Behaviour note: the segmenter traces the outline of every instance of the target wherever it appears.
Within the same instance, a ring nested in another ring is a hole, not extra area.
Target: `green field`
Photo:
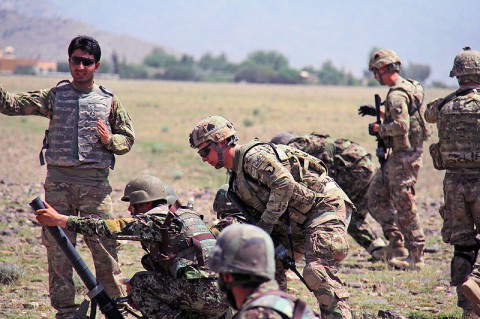
[[[116,92],[133,120],[136,136],[135,145],[129,154],[117,157],[116,167],[111,176],[111,182],[118,194],[130,178],[141,173],[153,174],[174,185],[177,190],[195,192],[207,189],[216,190],[227,178],[224,170],[214,171],[209,165],[202,162],[196,152],[188,146],[188,134],[197,122],[208,115],[220,114],[231,120],[237,129],[241,144],[255,137],[268,140],[282,130],[304,135],[314,131],[357,141],[374,154],[376,140],[367,133],[367,126],[374,118],[362,118],[357,113],[358,106],[365,103],[373,104],[375,93],[385,96],[387,88],[336,87],[190,83],[184,82],[137,81],[101,80],[97,82]],[[345,262],[340,275],[349,286],[352,308],[358,318],[367,317],[366,313],[375,314],[380,310],[394,309],[413,318],[460,317],[460,311],[455,307],[456,297],[454,291],[448,286],[451,248],[442,243],[439,233],[441,222],[436,214],[425,214],[423,220],[428,239],[427,245],[438,247],[437,252],[427,255],[427,266],[422,272],[401,272],[392,270],[380,263],[367,262],[364,252],[352,241],[352,252]],[[28,197],[32,192],[29,186],[38,191],[46,170],[38,166],[38,154],[48,121],[44,118],[0,116],[0,139],[3,152],[0,158],[0,180],[7,180],[23,186]],[[34,276],[36,283],[42,282],[42,293],[47,294],[46,275],[31,269],[46,268],[46,259],[42,255],[42,248],[31,244],[38,240],[39,228],[22,229],[19,235],[29,238],[24,245],[12,248],[4,244],[0,253],[0,261],[15,260],[25,268],[26,274],[22,280],[25,302],[36,298],[28,285]],[[435,210],[442,196],[442,173],[434,170],[427,146],[416,192],[420,210]],[[1,76],[0,83],[12,92],[52,87],[60,78],[19,77]],[[126,260],[123,270],[130,275],[141,267],[131,256],[133,250],[139,256],[138,246],[128,244],[123,246],[122,255]],[[43,295],[40,308],[30,311],[31,317],[18,315],[7,318],[39,318],[41,313],[50,314],[47,297]],[[317,303],[293,276],[291,291],[306,298],[314,307]],[[32,245],[40,259],[33,260],[10,257],[19,254],[18,250],[30,253]],[[449,90],[428,89],[426,101],[449,94]],[[18,207],[23,205],[9,196],[0,200],[7,207]],[[2,287],[2,293],[7,293],[12,287]],[[123,209],[124,205],[116,203],[116,209]],[[429,143],[437,139],[435,135]]]

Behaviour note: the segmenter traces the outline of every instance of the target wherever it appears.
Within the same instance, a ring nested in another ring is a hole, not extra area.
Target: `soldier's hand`
[[[111,138],[111,133],[109,132],[107,127],[105,123],[99,118],[97,120],[97,130],[102,144],[107,145],[110,143],[112,136]]]
[[[68,219],[68,216],[59,214],[58,212],[47,203],[45,201],[45,209],[40,209],[35,212],[35,215],[37,220],[41,225],[48,226],[59,226],[64,228],[66,227],[66,223]]]
[[[370,135],[375,136],[377,135],[379,127],[378,123],[374,122],[376,123],[370,123],[368,129]]]
[[[377,114],[375,107],[371,105],[363,105],[358,108],[358,114],[362,116],[368,115],[371,116],[376,116]]]

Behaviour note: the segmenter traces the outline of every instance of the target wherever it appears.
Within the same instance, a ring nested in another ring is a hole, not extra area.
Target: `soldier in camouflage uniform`
[[[256,225],[270,234],[275,226],[281,230],[285,237],[289,237],[288,230],[292,229],[292,237],[298,236],[303,238],[304,245],[295,248],[305,254],[306,264],[303,273],[303,277],[318,300],[323,318],[351,318],[348,302],[349,295],[342,282],[337,276],[340,262],[346,258],[349,249],[346,232],[351,213],[354,208],[347,196],[327,174],[326,166],[319,160],[299,150],[283,145],[276,146],[256,139],[244,145],[236,145],[236,132],[231,122],[220,116],[211,116],[199,122],[190,134],[190,146],[199,149],[198,153],[204,161],[218,169],[223,167],[230,170],[230,190],[255,212]]]
[[[367,213],[366,194],[372,178],[377,169],[374,164],[369,153],[357,143],[344,139],[336,139],[329,136],[316,133],[298,137],[290,133],[280,133],[273,137],[271,141],[276,144],[285,144],[299,149],[321,160],[327,166],[329,176],[333,178],[351,199],[357,209],[353,214],[347,230],[354,240],[371,254],[373,258],[378,260],[383,258],[386,253],[385,244],[383,240],[378,237],[366,220]]]
[[[401,269],[421,269],[424,265],[423,249],[425,242],[425,237],[419,218],[415,198],[415,186],[420,168],[423,160],[423,143],[429,136],[428,128],[423,117],[424,109],[424,90],[417,81],[402,78],[399,74],[401,62],[395,52],[390,50],[379,50],[372,55],[369,64],[369,70],[373,72],[376,79],[380,84],[390,86],[384,103],[386,109],[381,115],[384,119],[383,124],[373,123],[369,124],[369,134],[374,135],[378,134],[385,144],[390,153],[383,168],[374,175],[367,194],[369,211],[382,226],[384,234],[390,242],[391,247],[402,247],[403,243],[408,250],[409,256],[392,258],[387,262],[392,266]],[[371,106],[361,106],[358,111],[362,115],[376,115],[376,109]]]
[[[9,116],[30,115],[44,116],[50,120],[43,147],[46,151],[47,174],[44,187],[46,200],[62,213],[84,216],[88,213],[101,218],[112,218],[111,187],[108,180],[109,170],[114,164],[114,154],[121,155],[129,152],[134,142],[134,132],[130,118],[117,97],[107,89],[94,83],[94,74],[100,66],[101,48],[96,40],[86,36],[78,36],[71,41],[68,50],[70,69],[73,81],[62,80],[54,88],[16,94],[11,94],[0,86],[0,112]],[[49,292],[52,306],[57,310],[56,318],[70,318],[79,306],[74,303],[75,291],[72,267],[50,234],[44,229],[42,233],[42,242],[47,248],[49,279]],[[85,241],[92,254],[97,278],[110,296],[115,297],[123,294],[121,282],[122,274],[117,261],[117,241],[109,239],[101,240],[94,238],[85,237]],[[76,241],[76,233],[66,231],[67,235],[74,245]],[[43,152],[40,163],[44,164]]]
[[[456,56],[450,76],[456,77],[460,86],[458,90],[444,98],[437,99],[429,103],[424,116],[429,123],[437,123],[439,142],[429,146],[435,169],[446,170],[444,180],[444,204],[439,211],[444,222],[442,230],[443,241],[454,246],[454,253],[451,264],[451,284],[457,287],[458,301],[458,306],[464,309],[465,318],[479,318],[473,314],[472,309],[480,317],[480,273],[478,266],[474,269],[479,249],[479,241],[477,237],[480,227],[480,158],[477,153],[480,140],[478,120],[480,120],[480,52],[466,48]]]
[[[252,318],[267,319],[308,319],[318,318],[311,308],[303,301],[293,297],[278,289],[278,285],[274,279],[275,268],[274,263],[274,248],[273,243],[268,234],[256,226],[244,224],[235,224],[225,228],[221,233],[208,261],[209,268],[220,274],[218,280],[221,289],[231,306],[238,311],[233,319],[248,319]]]
[[[140,241],[147,254],[141,260],[146,271],[137,272],[128,282],[127,286],[134,306],[149,318],[161,319],[198,318],[221,318],[229,308],[222,300],[215,274],[208,269],[206,262],[215,243],[215,238],[197,213],[180,205],[171,187],[162,183],[159,179],[153,176],[145,175],[133,179],[126,186],[122,200],[130,202],[129,210],[132,218],[102,219],[60,215],[47,204],[47,209],[36,211],[37,219],[44,226],[58,225],[71,231],[94,237]]]

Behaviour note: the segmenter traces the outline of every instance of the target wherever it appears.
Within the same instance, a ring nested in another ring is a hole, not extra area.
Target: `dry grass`
[[[227,180],[224,170],[215,171],[200,160],[196,152],[188,146],[188,133],[197,122],[208,115],[219,114],[229,118],[236,126],[241,143],[255,137],[269,139],[279,131],[290,131],[299,135],[315,131],[358,141],[374,154],[375,140],[367,134],[367,125],[373,118],[361,118],[357,113],[357,106],[367,103],[373,104],[373,94],[378,93],[385,96],[386,88],[372,88],[214,84],[172,82],[99,80],[98,82],[116,92],[133,119],[137,137],[135,146],[128,155],[117,157],[117,165],[110,178],[115,190],[114,197],[118,199],[126,181],[140,173],[153,174],[191,195],[206,189],[212,190],[203,200],[208,200],[217,188]],[[428,245],[439,247],[439,252],[427,255],[427,268],[420,272],[399,272],[386,268],[382,263],[370,263],[363,251],[353,241],[351,252],[340,273],[350,287],[352,307],[359,318],[362,313],[376,314],[379,309],[395,309],[414,318],[456,317],[460,314],[455,306],[456,296],[449,287],[449,263],[451,248],[442,243],[439,233],[441,222],[435,211],[442,196],[442,173],[433,169],[429,153],[425,152],[424,165],[419,178],[417,192],[421,210],[426,212],[422,218],[428,237]],[[38,166],[38,154],[47,120],[42,118],[27,117],[11,118],[0,115],[0,139],[3,151],[0,157],[0,180],[11,181],[22,186],[23,197],[16,202],[10,197],[1,197],[0,202],[6,207],[25,207],[28,195],[33,198],[40,189],[45,175],[45,169]],[[41,313],[51,314],[48,304],[45,269],[46,261],[38,244],[38,229],[28,219],[20,236],[23,242],[15,247],[2,247],[0,262],[12,260],[26,268],[26,275],[19,281],[24,293],[21,297],[26,301],[39,299],[34,294],[41,290],[41,305],[26,314],[19,313],[11,318],[39,318]],[[31,77],[3,77],[0,83],[12,92],[51,87],[60,79]],[[128,276],[139,270],[139,245],[125,244],[121,253],[124,263],[124,270]],[[303,296],[314,306],[315,301],[296,279],[292,278],[292,292]],[[427,100],[446,95],[449,91],[436,89],[427,91]],[[115,209],[125,215],[124,205],[116,200]],[[22,260],[20,254],[35,255],[38,259]],[[11,288],[2,287],[2,293],[11,293]],[[205,203],[203,209],[210,210],[211,203]]]

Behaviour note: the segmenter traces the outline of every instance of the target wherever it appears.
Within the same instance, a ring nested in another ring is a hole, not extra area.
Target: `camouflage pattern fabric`
[[[135,273],[130,282],[132,290],[131,296],[133,301],[145,316],[152,319],[174,319],[178,318],[185,319],[208,319],[219,318],[229,309],[223,301],[219,289],[216,278],[196,280],[188,280],[184,278],[176,278],[162,273],[147,271]]]
[[[451,264],[451,284],[457,287],[458,306],[464,309],[471,309],[472,307],[461,291],[461,284],[465,282],[470,274],[477,283],[480,278],[479,266],[476,262],[479,245],[476,238],[479,232],[480,222],[480,164],[473,165],[469,168],[457,168],[455,163],[451,162],[446,167],[446,171],[443,183],[444,197],[444,203],[440,209],[440,214],[443,220],[442,235],[443,241],[454,246],[454,253]],[[480,112],[480,94],[473,92],[472,93],[455,97],[440,108],[438,106],[444,99],[438,99],[429,103],[425,116],[430,123],[437,123],[439,142],[445,149],[445,157],[449,158],[448,149],[454,153],[460,150],[473,154],[478,143],[478,135],[476,126],[465,126],[464,124]],[[479,84],[471,85],[461,85],[459,91],[467,89],[480,88]],[[458,135],[463,138],[451,139],[451,135]],[[450,125],[443,125],[450,121]]]
[[[423,246],[425,242],[425,237],[421,226],[415,201],[415,186],[419,170],[421,166],[423,158],[423,151],[417,151],[415,152],[394,152],[390,154],[384,168],[384,173],[378,171],[374,176],[367,194],[369,211],[376,220],[379,221],[385,236],[391,242],[404,242],[407,249]]]
[[[150,271],[137,273],[131,280],[132,289],[132,298],[142,312],[152,318],[212,318],[219,317],[227,311],[228,306],[223,302],[215,280],[216,275],[205,266],[200,266],[193,264],[186,264],[177,273],[176,278],[168,271],[154,265],[146,267]],[[147,252],[151,252],[154,245],[160,245],[164,239],[157,225],[163,225],[168,212],[168,207],[165,205],[156,207],[144,214],[136,215],[132,218],[98,219],[75,217],[70,217],[67,222],[66,229],[94,237],[140,241]],[[142,262],[145,266],[147,261],[151,261],[149,253],[142,258]],[[204,255],[208,256],[213,245],[207,247]],[[181,236],[170,231],[168,236]]]
[[[357,143],[344,139],[338,139],[325,135],[314,133],[292,139],[288,144],[322,160],[327,166],[329,176],[333,178],[348,196],[352,201],[357,209],[353,214],[348,229],[348,234],[361,246],[369,252],[380,247],[376,245],[378,236],[373,230],[371,226],[366,220],[367,214],[367,201],[366,194],[372,178],[377,169],[369,153]]]
[[[80,165],[71,167],[54,167],[66,174],[61,178],[56,179],[51,173],[56,170],[47,167],[47,176],[45,184],[45,198],[54,208],[65,214],[78,214],[82,217],[89,213],[102,218],[111,218],[112,208],[110,195],[111,189],[108,183],[108,169],[86,169]],[[75,310],[74,298],[75,292],[72,277],[72,267],[49,235],[43,232],[43,241],[47,249],[49,273],[49,288],[52,305],[58,310],[57,318],[63,317],[63,313],[70,313]],[[32,115],[42,116],[52,120],[57,111],[56,104],[56,87],[49,89],[14,94],[10,93],[0,86],[0,113],[11,116]],[[97,277],[111,297],[123,295],[123,289],[119,281],[122,276],[117,260],[117,253],[118,243],[113,240],[103,240],[84,238],[93,256]],[[114,94],[112,104],[108,116],[108,121],[113,135],[108,145],[101,145],[109,151],[117,155],[125,154],[131,149],[135,138],[132,124],[129,116],[117,97]],[[97,130],[91,130],[91,135],[79,137],[82,139],[99,141]],[[76,89],[86,95],[100,88],[94,84],[92,88],[84,90]],[[57,123],[62,126],[75,125],[74,121],[66,123]],[[67,232],[67,236],[75,243],[74,234]],[[87,170],[87,174],[82,173]]]
[[[242,171],[236,169],[232,184],[233,190],[246,205],[254,208],[258,219],[264,219],[268,222],[275,221],[278,229],[286,236],[285,220],[278,218],[286,211],[293,216],[297,214],[302,220],[291,218],[293,236],[301,236],[304,240],[304,247],[295,247],[305,255],[306,263],[303,275],[318,301],[323,318],[351,318],[348,302],[348,293],[341,281],[336,275],[340,262],[346,257],[349,248],[346,236],[346,230],[353,208],[349,203],[349,199],[330,177],[317,175],[317,185],[323,185],[322,192],[314,192],[314,198],[321,198],[318,202],[312,203],[310,210],[301,215],[293,210],[292,202],[307,202],[307,198],[301,198],[303,193],[298,193],[293,198],[292,193],[298,183],[287,168],[278,160],[270,146],[264,144],[249,148],[248,154],[242,154],[242,146],[235,146],[234,168],[243,162]],[[267,210],[258,210],[258,203]],[[320,250],[320,245],[327,248]],[[246,156],[244,162],[242,156]]]
[[[236,319],[251,319],[255,318],[260,319],[277,319],[294,318],[290,314],[293,308],[294,298],[290,299],[274,295],[272,292],[278,290],[278,285],[273,279],[260,285],[252,294],[248,296],[241,308],[238,311],[233,318]],[[302,318],[307,319],[318,318],[311,308],[307,306],[303,314]],[[267,297],[268,301],[263,302],[259,299],[263,297]]]
[[[112,204],[110,196],[111,188],[107,181],[98,187],[65,183],[45,182],[45,200],[53,207],[60,212],[82,216],[89,216],[99,218],[111,218]],[[49,280],[49,293],[52,306],[57,310],[57,318],[61,318],[65,315],[76,311],[77,306],[74,302],[75,290],[72,274],[73,270],[69,261],[47,230],[42,228],[42,243],[47,249]],[[119,265],[117,251],[119,244],[113,239],[101,239],[85,236],[84,239],[91,252],[95,268],[96,277],[105,289],[109,296],[116,297],[126,294],[121,283],[124,278]],[[66,229],[65,233],[75,246],[76,240],[76,233]]]

